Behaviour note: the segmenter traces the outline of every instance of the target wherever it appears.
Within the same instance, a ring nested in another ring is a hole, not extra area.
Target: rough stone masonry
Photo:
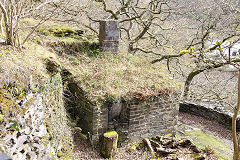
[[[82,128],[83,133],[87,134],[90,133],[93,141],[97,140],[99,135],[100,136],[107,131],[114,130],[118,132],[119,136],[119,141],[126,142],[134,141],[143,138],[149,137],[153,137],[157,135],[166,134],[170,133],[175,134],[177,125],[178,113],[179,107],[177,97],[177,95],[155,95],[144,100],[133,99],[131,100],[120,100],[116,103],[117,102],[109,102],[102,105],[98,107],[95,103],[88,100],[84,93],[77,84],[72,83],[68,86],[72,94],[70,101],[73,104],[67,104],[73,106],[74,106],[74,113],[79,116],[78,126]]]
[[[113,20],[103,20],[101,21],[100,22],[99,40],[100,46],[105,52],[117,53],[119,48],[119,21]]]
[[[178,104],[173,100],[171,96],[160,95],[154,96],[146,100],[142,101],[133,101],[123,104],[122,107],[121,112],[119,116],[118,124],[115,125],[115,128],[123,139],[127,139],[129,141],[135,141],[141,139],[141,138],[152,137],[163,134],[167,134],[170,133],[175,134],[177,125],[178,115]]]

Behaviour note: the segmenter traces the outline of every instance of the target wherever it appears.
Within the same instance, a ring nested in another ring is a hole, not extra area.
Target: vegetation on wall
[[[2,68],[0,79],[1,84],[0,93],[0,122],[1,130],[0,137],[1,139],[0,146],[4,148],[3,151],[16,158],[20,158],[24,155],[28,158],[33,158],[35,156],[51,157],[55,159],[72,159],[73,143],[72,130],[68,123],[66,112],[63,103],[63,88],[60,73],[53,75],[47,72],[45,62],[45,58],[50,56],[54,58],[54,54],[52,54],[40,46],[32,43],[28,43],[27,48],[21,51],[15,50],[11,47],[2,47],[0,59],[1,59],[0,69]],[[15,150],[6,143],[8,142],[7,137],[14,137],[13,146],[19,139],[19,141],[23,140],[26,135],[31,137],[33,133],[38,135],[33,136],[34,141],[32,143],[31,141],[24,143],[25,147],[25,155],[19,152],[20,148],[16,146]],[[47,148],[42,151],[38,146],[36,151],[32,147],[37,145],[42,146],[42,148]],[[36,127],[39,127],[40,133],[37,133]],[[30,115],[31,118],[26,119]],[[37,115],[37,119],[33,118]],[[30,132],[26,131],[30,128]],[[19,137],[15,137],[16,133]],[[28,150],[27,144],[30,148]],[[21,119],[22,116],[25,119]],[[36,126],[30,126],[32,125],[38,125]]]
[[[95,101],[110,98],[118,99],[121,97],[130,98],[134,93],[139,92],[145,94],[153,94],[162,89],[168,88],[180,88],[181,84],[176,82],[166,75],[168,71],[161,65],[157,66],[149,63],[151,59],[146,55],[132,55],[123,50],[122,50],[117,54],[107,54],[101,51],[94,36],[80,35],[78,39],[74,37],[68,36],[59,37],[54,35],[53,30],[59,30],[63,31],[70,30],[74,32],[74,29],[69,29],[69,27],[57,29],[53,29],[49,26],[44,26],[49,29],[41,29],[39,37],[44,36],[45,43],[51,42],[50,48],[51,46],[59,53],[58,61],[64,65],[61,66],[74,75],[74,81],[80,84],[80,87],[84,90],[91,100]],[[49,32],[49,34],[44,34],[45,30]]]
[[[92,0],[79,3],[69,0],[51,1],[26,1],[22,0],[16,1],[0,0],[0,12],[1,16],[0,27],[1,31],[0,36],[6,40],[0,43],[0,125],[4,127],[9,123],[8,134],[20,132],[22,128],[15,115],[25,114],[28,108],[21,108],[21,103],[25,102],[28,96],[32,94],[42,94],[44,105],[46,109],[46,126],[48,134],[45,138],[55,149],[53,157],[62,158],[71,157],[72,146],[71,128],[67,123],[66,113],[63,107],[63,89],[68,82],[73,81],[79,85],[88,99],[100,106],[106,100],[117,100],[121,98],[130,99],[134,97],[141,101],[146,97],[160,93],[178,92],[182,84],[175,81],[179,80],[184,83],[183,100],[197,101],[208,100],[216,101],[222,105],[228,106],[229,110],[235,113],[235,119],[238,113],[235,108],[236,96],[236,85],[232,85],[232,88],[226,91],[229,83],[233,84],[237,74],[227,74],[227,79],[216,80],[215,75],[224,75],[222,70],[229,66],[239,70],[239,52],[237,57],[231,57],[231,51],[239,41],[239,1],[231,0],[208,1],[204,2],[187,0],[181,1],[150,0],[143,3],[133,0],[108,1],[102,0],[98,1]],[[105,53],[99,48],[97,33],[99,19],[106,18],[120,21],[121,45],[120,54],[111,54]],[[236,155],[233,159],[238,159],[239,139],[233,130],[234,144]],[[46,70],[46,58],[57,64],[56,70]],[[59,132],[56,126],[61,126],[65,132]],[[67,78],[62,76],[63,71],[70,74]],[[34,99],[30,98],[27,106],[32,105]],[[70,80],[62,84],[62,78]],[[46,24],[37,29],[46,20]],[[228,49],[228,55],[223,51]],[[1,133],[2,137],[7,133]],[[79,25],[84,29],[79,29]],[[214,83],[210,79],[215,79]],[[66,148],[71,149],[66,152]],[[233,120],[233,129],[235,125]]]

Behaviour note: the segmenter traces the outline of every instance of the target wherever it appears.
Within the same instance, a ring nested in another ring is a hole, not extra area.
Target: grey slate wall
[[[143,137],[152,137],[157,135],[170,133],[175,134],[177,125],[178,110],[178,106],[174,102],[173,103],[169,97],[165,97],[157,96],[158,97],[154,97],[147,101],[140,103],[133,103],[129,105],[129,128],[128,135],[129,141],[134,141],[139,139]]]

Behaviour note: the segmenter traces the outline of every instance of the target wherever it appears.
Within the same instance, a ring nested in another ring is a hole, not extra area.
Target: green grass
[[[73,67],[73,63],[66,60],[67,55],[60,57],[60,61],[64,62],[64,67],[71,71],[75,76],[80,85],[92,100],[103,99],[111,97],[112,98],[117,99],[121,97],[130,97],[134,93],[138,92],[144,95],[151,95],[155,94],[159,90],[169,88],[179,88],[180,85],[174,81],[168,78],[166,70],[160,65],[156,65],[150,64],[150,60],[143,56],[137,56],[122,52],[117,55],[107,55],[103,52],[101,57],[97,57],[93,56],[89,57],[88,55],[81,55],[75,56],[75,61],[77,60],[80,64],[75,63]]]
[[[20,76],[24,75],[23,82],[27,83],[30,75],[32,75],[35,79],[37,77],[43,81],[49,78],[46,72],[44,59],[50,57],[64,68],[68,69],[74,76],[75,80],[86,93],[89,98],[93,101],[102,100],[110,98],[117,99],[122,98],[128,98],[135,93],[140,93],[144,95],[155,95],[158,91],[171,89],[178,90],[181,86],[181,85],[168,77],[169,76],[168,72],[164,66],[160,64],[153,64],[149,63],[153,60],[145,55],[136,55],[130,54],[122,50],[119,51],[119,54],[107,54],[101,51],[97,45],[97,36],[85,33],[77,38],[73,35],[65,37],[66,36],[55,36],[64,34],[66,32],[75,33],[78,29],[70,26],[51,23],[49,21],[39,29],[37,34],[34,35],[32,40],[25,44],[23,51],[19,53],[12,51],[9,53],[3,53],[0,57],[1,62],[0,67],[0,73],[5,74],[5,77],[8,77],[6,70],[8,68],[13,70],[12,75],[18,74],[15,68],[17,67],[28,72],[23,74],[19,73]],[[30,18],[26,23],[35,23]]]
[[[190,131],[186,131],[185,134],[191,138],[193,140],[194,144],[203,149],[205,149],[205,147],[209,147],[215,151],[215,155],[220,159],[228,160],[232,159],[232,152],[233,154],[232,146],[229,145],[225,143],[219,139],[211,135],[207,134],[200,130],[194,130]]]
[[[172,89],[177,90],[181,87],[181,85],[168,77],[169,76],[168,72],[164,66],[160,64],[151,64],[151,59],[146,55],[136,55],[130,54],[123,50],[120,50],[118,54],[107,54],[101,51],[101,50],[98,46],[97,36],[84,34],[77,38],[71,36],[65,37],[54,36],[54,32],[73,31],[77,29],[72,29],[68,26],[65,28],[59,26],[59,30],[56,25],[54,26],[47,26],[38,30],[45,41],[49,41],[51,45],[46,46],[53,48],[54,53],[61,65],[63,67],[70,71],[74,76],[76,81],[85,92],[91,101],[99,101],[111,98],[111,99],[128,98],[135,93],[140,93],[144,95],[154,95],[160,90]]]

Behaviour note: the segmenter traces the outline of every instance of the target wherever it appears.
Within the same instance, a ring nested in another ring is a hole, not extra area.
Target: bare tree
[[[77,7],[67,7],[62,6],[62,12],[58,20],[72,22],[82,25],[86,27],[95,33],[98,33],[97,28],[98,27],[97,23],[104,19],[108,19],[119,20],[120,24],[120,29],[121,31],[120,36],[122,40],[126,44],[128,51],[134,53],[138,51],[149,53],[156,53],[160,48],[168,43],[167,33],[166,35],[163,30],[168,30],[172,27],[166,27],[167,25],[164,26],[165,21],[170,17],[172,11],[171,2],[170,0],[149,0],[145,1],[133,0],[112,0],[114,1],[106,0],[97,1],[95,0],[90,0],[89,2],[79,3]],[[78,20],[80,16],[82,20]],[[82,11],[80,13],[78,8]]]
[[[121,38],[126,41],[127,45],[128,51],[134,53],[140,51],[146,53],[156,53],[159,48],[164,45],[168,42],[167,36],[165,35],[163,31],[169,29],[163,27],[166,20],[171,14],[172,9],[169,4],[170,4],[170,0],[160,0],[158,1],[152,0],[141,2],[138,0],[120,0],[115,10],[109,3],[104,0],[101,3],[103,7],[104,11],[108,13],[108,19],[114,19],[120,21],[121,28]],[[99,21],[93,19],[89,14],[89,18],[94,21]]]
[[[197,95],[199,99],[215,97],[214,101],[223,101],[226,108],[230,106],[231,110],[234,115],[232,121],[232,132],[234,147],[234,151],[233,160],[240,160],[240,137],[237,136],[236,129],[236,119],[239,113],[240,93],[239,86],[239,76],[238,79],[238,97],[234,86],[231,85],[232,95],[230,96],[225,92],[225,85],[231,81],[234,81],[230,84],[233,85],[236,81],[235,75],[236,70],[239,70],[239,65],[240,59],[239,50],[235,52],[234,50],[235,46],[239,47],[240,40],[239,15],[240,15],[239,6],[235,5],[239,1],[234,1],[230,0],[226,1],[218,0],[210,0],[203,3],[200,1],[182,1],[183,6],[191,6],[188,8],[181,8],[180,12],[185,18],[190,19],[193,24],[189,27],[194,34],[191,38],[190,43],[186,43],[184,47],[185,49],[176,54],[162,54],[151,63],[154,63],[166,61],[169,70],[175,70],[174,74],[178,73],[182,78],[180,79],[185,80],[182,95],[182,101],[190,100],[195,102],[196,98],[192,96]],[[200,88],[206,79],[208,82],[215,77],[217,72],[218,75],[226,75],[225,80],[226,84],[221,83],[222,79],[218,80],[213,83],[206,83],[205,91]],[[231,71],[226,74],[222,70],[226,70],[229,66]],[[228,99],[231,96],[234,97],[230,103]],[[198,87],[190,87],[198,83]],[[237,105],[232,103],[237,100]],[[215,87],[221,87],[222,88],[215,89]],[[183,4],[188,2],[188,5]],[[218,83],[222,85],[223,86],[219,86]]]
[[[237,133],[236,122],[237,118],[240,108],[240,73],[239,71],[238,80],[238,98],[236,107],[234,109],[234,114],[232,120],[232,129],[233,145],[234,143],[233,148],[234,146],[233,160],[240,160],[240,136],[238,137],[237,138]]]
[[[230,64],[236,66],[240,60],[236,57],[230,56],[231,50],[235,43],[239,43],[239,32],[237,32],[238,27],[239,23],[236,19],[236,15],[232,14],[230,15],[223,12],[221,13],[222,7],[217,3],[213,3],[212,5],[208,5],[207,8],[204,7],[204,10],[207,9],[208,12],[205,13],[199,9],[200,10],[189,12],[195,17],[191,20],[197,24],[194,29],[195,31],[195,35],[192,39],[190,44],[186,44],[186,48],[177,54],[160,55],[160,58],[155,59],[152,63],[160,62],[164,60],[168,62],[173,59],[179,58],[188,57],[188,61],[191,61],[192,65],[192,69],[188,67],[189,72],[182,73],[186,77],[183,94],[183,99],[185,99],[188,94],[190,85],[194,77],[199,74],[209,70],[213,70]],[[229,20],[228,23],[224,22],[225,18]],[[234,11],[228,10],[230,14]],[[228,53],[229,54],[225,54],[227,49]],[[196,8],[195,6],[191,8]],[[219,8],[214,7],[218,6]]]
[[[1,22],[1,29],[4,34],[5,32],[6,44],[8,45],[19,46],[25,43],[26,41],[30,36],[36,29],[38,26],[47,20],[54,15],[54,14],[58,8],[57,3],[61,3],[61,1],[57,1],[49,0],[41,1],[29,0],[31,1],[25,0],[0,0]],[[37,17],[39,21],[40,22],[33,26],[27,26],[28,30],[30,29],[29,33],[26,36],[22,41],[22,43],[20,42],[19,31],[23,29],[21,25],[21,21],[26,18],[34,18]]]
[[[3,30],[3,14],[1,13],[0,25],[0,29],[1,33],[5,32]]]

